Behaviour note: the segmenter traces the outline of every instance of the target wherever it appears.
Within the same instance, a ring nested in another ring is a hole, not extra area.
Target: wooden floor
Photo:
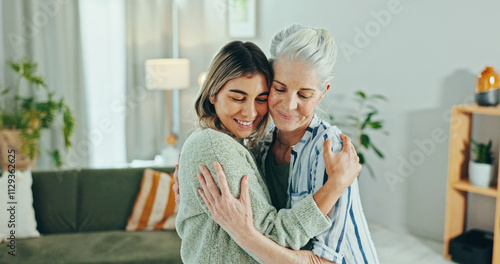
[[[369,227],[381,264],[409,264],[418,263],[441,264],[450,264],[455,262],[453,262],[444,258],[442,254],[443,248],[443,244],[442,242],[414,236],[405,232],[396,230],[371,222],[369,222]]]

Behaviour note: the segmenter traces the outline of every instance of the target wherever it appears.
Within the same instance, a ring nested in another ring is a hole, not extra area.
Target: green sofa
[[[43,236],[35,238],[17,239],[16,244],[16,256],[11,256],[7,254],[0,254],[0,263],[125,263],[182,263],[180,256],[180,239],[175,230],[149,231],[142,231],[126,232],[125,227],[140,188],[144,168],[127,168],[125,169],[92,169],[33,172],[33,204],[37,222],[37,229]],[[172,172],[174,168],[153,168],[165,172]],[[0,245],[6,253],[5,243]]]

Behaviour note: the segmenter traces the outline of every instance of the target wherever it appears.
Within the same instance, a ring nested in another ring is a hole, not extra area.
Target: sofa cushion
[[[132,168],[128,169],[103,169],[99,170],[93,169],[85,169],[81,170],[80,179],[80,187],[78,223],[78,231],[82,232],[110,230],[124,230],[128,219],[132,212],[135,200],[140,188],[144,168]],[[172,172],[173,168],[154,168],[157,170],[167,172]]]
[[[173,177],[168,174],[150,169],[146,169],[142,178],[141,187],[136,199],[131,216],[129,217],[126,229],[127,231],[146,230],[173,229],[175,228],[175,215],[177,206],[175,202],[175,194],[172,188],[174,181]]]
[[[151,263],[182,263],[180,256],[180,249],[181,241],[176,232],[169,230],[163,231],[139,231],[133,232],[119,231],[95,232],[68,234],[52,234],[41,237],[24,239],[17,240],[16,249],[16,256],[11,256],[7,254],[0,254],[0,263],[8,263],[12,264],[21,263],[30,263],[35,264],[40,263],[73,263],[78,264],[91,263],[95,264],[116,263],[142,263],[146,264]]]
[[[35,171],[32,173],[33,181],[32,187],[33,195],[33,203],[38,231],[43,234],[73,232],[77,232],[77,206],[78,178],[79,170],[62,170],[60,171]]]

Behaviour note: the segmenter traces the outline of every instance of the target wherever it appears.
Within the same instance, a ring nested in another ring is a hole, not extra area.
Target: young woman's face
[[[226,83],[216,96],[212,100],[218,117],[224,126],[238,138],[248,138],[267,113],[268,109],[268,101],[269,90],[264,75],[259,73],[249,77],[245,76],[234,79]]]
[[[310,123],[314,115],[314,111],[316,106],[323,97],[324,93],[319,89],[320,80],[316,73],[308,66],[299,60],[291,61],[287,59],[281,59],[274,62],[274,78],[269,97],[269,105],[270,113],[276,126],[280,130],[289,132],[301,129],[305,129]]]

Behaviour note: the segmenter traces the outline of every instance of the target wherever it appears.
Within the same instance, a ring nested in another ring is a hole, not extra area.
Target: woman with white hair
[[[314,113],[317,105],[331,87],[330,81],[334,78],[334,68],[337,52],[335,42],[327,30],[307,27],[299,25],[293,25],[274,35],[271,45],[271,61],[274,72],[274,78],[268,99],[269,109],[274,123],[266,136],[257,149],[256,158],[265,176],[273,204],[277,208],[292,208],[308,195],[316,193],[326,182],[328,166],[323,157],[323,141],[329,138],[333,140],[333,152],[339,152],[343,147],[339,129],[318,118]],[[370,235],[361,204],[357,180],[339,196],[334,208],[328,213],[332,223],[328,230],[314,237],[305,249],[311,250],[318,258],[311,258],[311,262],[327,260],[336,263],[380,263]],[[257,231],[253,226],[252,213],[247,193],[242,192],[239,200],[231,196],[226,185],[224,172],[220,168],[217,172],[220,190],[213,184],[211,174],[203,170],[204,178],[200,180],[203,189],[201,194],[213,218],[239,245],[255,254],[266,263],[293,263],[300,252],[289,250],[278,245]]]

